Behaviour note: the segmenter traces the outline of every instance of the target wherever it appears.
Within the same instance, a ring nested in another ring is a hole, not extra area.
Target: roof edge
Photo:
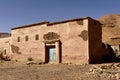
[[[95,20],[90,17],[84,17],[82,18],[78,18],[65,20],[56,22],[51,22],[51,23],[48,21],[46,21],[38,23],[26,25],[18,27],[13,28],[10,30],[13,30],[21,28],[25,28],[34,26],[38,25],[47,24],[48,26],[51,25],[59,24],[73,21],[77,21],[85,19],[90,19]]]
[[[56,22],[52,22],[47,25],[50,25],[59,24],[69,22],[74,21],[83,20],[85,18],[73,18],[75,19],[71,19],[60,21]]]
[[[11,30],[22,28],[26,28],[32,26],[40,25],[44,24],[48,24],[49,22],[48,21],[44,21],[44,22],[37,23],[26,25],[18,27],[12,28]]]

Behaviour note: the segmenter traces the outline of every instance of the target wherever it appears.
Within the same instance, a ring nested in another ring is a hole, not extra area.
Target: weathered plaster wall
[[[89,38],[89,59],[90,57],[89,62],[92,63],[100,62],[100,61],[102,57],[103,53],[101,53],[102,41],[102,29],[101,24],[93,20],[89,19],[89,24],[88,28],[89,32],[88,34]]]
[[[15,59],[27,60],[28,57],[32,57],[34,59],[38,59],[44,61],[45,61],[45,52],[44,35],[45,35],[50,32],[54,32],[55,34],[59,35],[59,37],[61,44],[61,59],[62,63],[74,63],[79,64],[91,62],[99,61],[100,58],[101,60],[102,52],[101,54],[102,42],[102,36],[101,27],[100,23],[99,23],[94,20],[90,18],[86,18],[82,20],[78,20],[65,22],[53,24],[47,24],[35,25],[30,27],[14,29],[12,31],[12,52],[15,53],[14,56]],[[39,35],[39,40],[35,40],[35,35]],[[28,41],[25,41],[25,36],[28,36]],[[17,38],[20,37],[20,42],[17,42]]]
[[[17,52],[15,56],[14,54],[14,58],[18,59],[27,60],[27,58],[32,57],[33,59],[37,59],[44,60],[44,53],[43,55],[44,51],[44,45],[42,41],[43,41],[44,26],[45,27],[47,27],[46,24],[42,24],[44,25],[38,25],[27,28],[23,28],[12,30],[12,44],[17,47],[19,48],[19,52],[22,54],[17,54]],[[35,40],[35,35],[39,35],[39,40]],[[25,36],[28,36],[28,41],[25,41]],[[20,42],[17,42],[17,38],[20,37]]]
[[[10,34],[8,33],[0,33],[0,38],[10,37]]]
[[[47,26],[52,28],[49,29],[48,27],[48,31],[52,31],[58,33],[60,36],[60,40],[62,44],[62,63],[86,63],[88,62],[87,59],[88,61],[87,56],[87,41],[83,41],[85,40],[79,36],[83,30],[87,30],[86,29],[83,25],[78,24],[78,21],[73,21],[75,22],[71,22],[57,25],[49,26]]]
[[[11,37],[6,37],[8,38],[0,38],[0,51],[4,52],[5,48],[7,52],[7,53],[5,54],[10,55],[11,51],[10,45],[11,43]]]
[[[81,21],[72,21],[70,22],[62,23],[58,24],[50,25],[47,26],[47,24],[39,25],[31,27],[25,28],[23,28],[12,30],[12,43],[13,45],[18,47],[21,54],[15,55],[14,56],[18,59],[22,57],[24,57],[21,59],[24,59],[28,57],[32,57],[37,59],[38,58],[44,61],[44,55],[45,55],[44,51],[45,49],[43,41],[44,41],[43,36],[49,32],[54,32],[58,34],[59,36],[60,34],[60,39],[62,46],[61,44],[62,50],[62,63],[87,63],[88,61],[88,54],[87,50],[88,48],[87,46],[88,40],[84,40],[84,38],[79,35],[84,35],[81,32],[88,29],[86,28],[88,27],[83,27],[85,26],[81,25]],[[39,34],[39,40],[35,40],[35,35],[38,34]],[[28,36],[29,38],[29,40],[27,41],[25,41],[25,36]],[[17,37],[20,37],[20,42],[17,42]]]

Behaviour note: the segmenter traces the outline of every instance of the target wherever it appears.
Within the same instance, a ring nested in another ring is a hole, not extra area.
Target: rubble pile
[[[98,76],[102,79],[107,78],[105,79],[109,79],[120,80],[120,63],[113,63],[111,64],[105,64],[97,65],[93,65],[91,69],[89,71],[90,74],[93,74]]]

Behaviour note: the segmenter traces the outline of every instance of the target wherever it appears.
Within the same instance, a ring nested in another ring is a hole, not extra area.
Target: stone
[[[29,61],[25,64],[29,65],[38,64],[34,61]]]
[[[120,65],[119,63],[113,63],[111,64],[107,64],[97,65],[93,65],[91,69],[90,67],[89,73],[96,74],[99,76],[100,76],[101,79],[106,78],[106,79],[115,80],[120,80],[120,69],[119,65]]]
[[[116,79],[119,80],[120,78],[120,74],[118,73],[116,74],[115,75]]]

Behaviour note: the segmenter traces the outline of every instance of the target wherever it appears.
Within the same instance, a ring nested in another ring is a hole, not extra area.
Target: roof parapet
[[[42,22],[33,24],[31,24],[27,25],[18,27],[12,28],[11,30],[22,28],[25,28],[38,25],[46,24],[50,23],[47,21]]]
[[[38,25],[47,24],[48,26],[58,24],[69,22],[73,21],[77,21],[85,19],[90,19],[95,20],[90,17],[84,17],[82,18],[78,18],[66,20],[55,22],[51,22],[51,23],[48,21],[41,22],[39,23],[31,24],[23,26],[13,28],[10,30],[14,30],[17,29],[30,27]]]

